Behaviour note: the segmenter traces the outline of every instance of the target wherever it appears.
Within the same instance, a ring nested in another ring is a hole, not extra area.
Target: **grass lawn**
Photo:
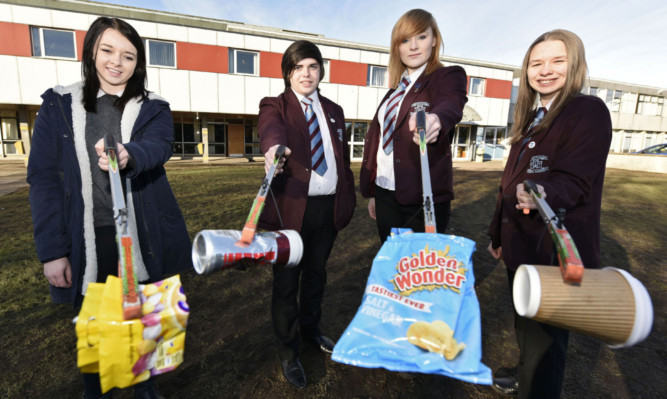
[[[155,379],[161,393],[171,398],[225,398],[229,397],[266,398],[316,397],[325,398],[421,398],[426,397],[497,398],[489,387],[469,384],[439,376],[417,375],[408,380],[384,369],[363,369],[333,362],[310,345],[303,344],[302,358],[309,386],[299,392],[284,381],[277,358],[270,320],[271,270],[267,267],[250,267],[245,270],[230,269],[201,277],[191,270],[181,275],[191,311],[187,333],[185,361],[177,370]],[[624,268],[645,284],[652,298],[655,316],[653,330],[647,341],[628,349],[612,350],[595,339],[571,333],[563,398],[667,398],[667,352],[664,304],[666,291],[665,246],[667,219],[664,202],[667,197],[667,175],[609,169],[606,176],[602,215],[602,265]],[[75,333],[71,320],[75,315],[70,305],[52,305],[42,267],[35,255],[27,188],[0,197],[0,304],[0,398],[81,398],[82,387],[76,366]],[[476,240],[478,250],[473,257],[477,290],[482,316],[484,363],[493,369],[516,362],[518,355],[512,324],[512,311],[505,270],[486,253],[488,224],[492,214],[501,170],[482,170],[471,165],[455,164],[455,191],[457,198],[452,204],[452,215],[448,232]],[[191,238],[202,229],[241,229],[264,173],[260,164],[235,165],[169,165],[169,178],[186,220]],[[375,227],[366,210],[367,201],[360,197],[352,222],[339,235],[328,264],[329,278],[323,306],[322,330],[333,338],[339,338],[359,306],[370,266],[380,246]],[[114,398],[133,398],[131,389],[115,393]],[[359,164],[352,167],[358,177]]]

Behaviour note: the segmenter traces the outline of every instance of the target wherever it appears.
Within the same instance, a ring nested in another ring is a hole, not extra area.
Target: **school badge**
[[[542,164],[548,160],[548,156],[544,155],[536,155],[531,158],[529,166],[527,173],[543,173],[548,171],[549,167]]]

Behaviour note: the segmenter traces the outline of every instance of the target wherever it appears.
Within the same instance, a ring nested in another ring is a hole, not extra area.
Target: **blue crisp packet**
[[[481,326],[479,304],[475,293],[472,254],[475,249],[475,241],[452,235],[401,232],[388,237],[375,258],[367,283],[362,303],[356,315],[334,348],[332,359],[338,362],[362,367],[375,368],[381,367],[389,370],[443,375],[468,382],[489,385],[493,382],[491,370],[482,363]]]

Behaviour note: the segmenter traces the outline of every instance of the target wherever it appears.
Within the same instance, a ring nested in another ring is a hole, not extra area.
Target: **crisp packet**
[[[189,310],[179,276],[174,276],[156,283],[140,285],[143,315],[140,319],[124,320],[122,308],[122,281],[114,276],[109,276],[104,284],[90,284],[76,323],[78,358],[78,365],[82,372],[99,372],[102,391],[104,393],[115,387],[124,388],[146,380],[152,376],[162,374],[174,369],[183,362],[185,334]]]
[[[474,287],[472,255],[475,249],[475,242],[466,238],[450,235],[396,231],[384,243],[374,260],[361,304],[354,318],[334,348],[332,359],[338,362],[362,367],[375,368],[379,367],[395,371],[439,374],[473,383],[490,385],[492,381],[491,370],[481,362],[482,355],[480,310]]]

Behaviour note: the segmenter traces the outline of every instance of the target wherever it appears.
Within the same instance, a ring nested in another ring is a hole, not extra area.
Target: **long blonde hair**
[[[436,44],[432,51],[424,73],[426,76],[442,66],[440,59],[440,50],[443,45],[441,35],[434,17],[427,11],[420,9],[413,9],[402,15],[393,27],[391,38],[391,46],[388,70],[389,74],[389,87],[394,88],[398,86],[401,77],[406,68],[400,58],[399,47],[404,40],[423,32],[427,31],[429,27],[432,29],[433,35],[436,40]]]
[[[580,93],[585,83],[588,74],[583,42],[575,33],[565,30],[559,29],[547,32],[538,37],[531,45],[525,55],[522,66],[517,103],[514,112],[514,122],[510,144],[514,144],[520,140],[524,131],[531,122],[534,107],[537,97],[537,93],[528,83],[527,72],[531,52],[535,46],[544,41],[553,40],[561,41],[565,46],[567,55],[568,69],[565,84],[555,98],[546,116],[535,128],[535,133],[548,129],[560,112],[570,101]]]

